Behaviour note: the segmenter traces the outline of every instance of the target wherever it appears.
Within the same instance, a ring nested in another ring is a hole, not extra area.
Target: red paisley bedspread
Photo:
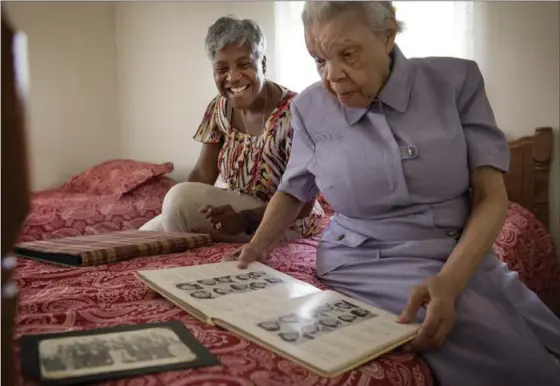
[[[197,338],[221,359],[221,365],[217,367],[168,372],[106,383],[111,385],[222,386],[296,386],[371,385],[402,386],[406,385],[429,386],[435,384],[430,369],[420,357],[410,354],[392,354],[386,355],[358,369],[334,379],[321,378],[288,360],[284,359],[261,347],[223,330],[203,324],[158,295],[138,280],[134,274],[137,270],[200,264],[220,261],[224,252],[236,247],[229,245],[217,245],[180,254],[140,258],[112,265],[93,268],[62,268],[28,260],[19,259],[16,281],[22,290],[17,321],[17,339],[23,334],[50,332],[128,324],[174,320],[181,320]],[[279,248],[271,257],[270,266],[306,282],[322,287],[314,273],[315,241],[304,240]]]
[[[163,199],[166,193],[175,182],[168,178],[162,177],[140,187],[118,199],[110,195],[75,193],[64,193],[59,190],[55,190],[36,193],[32,196],[30,212],[21,233],[20,242],[45,239],[104,233],[122,230],[137,229],[146,222],[160,213]]]
[[[553,238],[542,223],[528,210],[515,203],[510,202],[508,208],[508,216],[503,228],[494,244],[494,248],[500,260],[506,263],[510,270],[518,272],[522,282],[539,296],[543,302],[547,304],[553,312],[560,316],[560,270]]]
[[[222,365],[218,367],[170,372],[112,382],[111,385],[171,385],[276,386],[299,385],[303,386],[354,385],[433,385],[434,381],[427,364],[416,355],[400,354],[387,355],[359,369],[332,380],[321,378],[269,351],[227,332],[201,323],[151,291],[134,277],[134,273],[139,269],[168,267],[217,262],[225,251],[232,250],[233,246],[217,245],[181,254],[141,258],[108,266],[92,268],[62,268],[28,260],[19,260],[16,279],[21,291],[19,313],[17,321],[17,338],[22,334],[96,328],[107,326],[171,320],[182,320],[198,339],[221,359]],[[171,184],[163,181],[159,186],[144,186],[117,201],[104,196],[51,193],[38,194],[34,197],[33,211],[23,231],[22,240],[29,240],[136,228],[160,212],[162,199]],[[510,203],[507,220],[494,246],[499,258],[520,274],[521,280],[555,311],[560,313],[560,276],[552,237],[530,212],[516,204]],[[277,269],[314,285],[321,286],[314,273],[315,251],[316,241],[303,240],[280,248],[271,257],[270,264]]]

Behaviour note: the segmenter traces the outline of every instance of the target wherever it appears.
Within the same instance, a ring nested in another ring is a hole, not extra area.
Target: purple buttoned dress
[[[335,290],[398,314],[403,310],[413,288],[426,279],[438,273],[456,245],[471,211],[469,172],[479,167],[490,166],[507,173],[509,163],[508,142],[497,126],[485,92],[483,78],[475,62],[453,58],[406,59],[396,46],[392,53],[393,65],[391,75],[375,102],[368,108],[350,108],[342,105],[318,83],[304,90],[291,104],[294,135],[292,154],[278,190],[304,201],[311,200],[321,191],[336,211],[317,249],[317,275]],[[456,302],[455,325],[441,350],[423,353],[441,386],[560,386],[560,368],[546,349],[560,354],[560,320],[490,251]],[[426,316],[422,308],[418,315],[418,323]]]

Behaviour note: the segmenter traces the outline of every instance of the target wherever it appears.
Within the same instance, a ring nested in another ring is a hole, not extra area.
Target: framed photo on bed
[[[81,383],[99,382],[105,380],[171,370],[217,365],[219,360],[199,343],[183,324],[177,321],[161,323],[121,326],[108,328],[60,333],[23,336],[21,342],[21,356],[22,372],[27,378],[35,380],[45,385],[65,385]]]

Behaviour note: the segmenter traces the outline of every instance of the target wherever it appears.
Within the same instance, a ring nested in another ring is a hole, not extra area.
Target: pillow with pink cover
[[[107,161],[92,167],[84,172],[73,177],[62,186],[59,191],[67,193],[78,193],[104,195],[108,195],[119,198],[147,182],[151,180],[172,172],[174,168],[173,163],[169,162],[157,164],[127,159],[116,159]]]

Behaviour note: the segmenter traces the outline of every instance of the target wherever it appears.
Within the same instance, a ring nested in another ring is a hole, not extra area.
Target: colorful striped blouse
[[[293,131],[291,124],[290,102],[297,94],[280,86],[283,92],[282,96],[278,105],[266,120],[263,133],[259,136],[254,136],[237,130],[231,126],[232,108],[225,97],[220,95],[214,98],[208,106],[203,119],[194,137],[198,141],[204,143],[223,143],[218,159],[218,168],[222,179],[227,189],[241,193],[256,196],[264,202],[268,203],[276,191],[287,164],[291,151]],[[320,204],[316,200],[313,210],[307,218],[298,220],[290,227],[307,237],[319,233],[318,222],[324,214]]]

